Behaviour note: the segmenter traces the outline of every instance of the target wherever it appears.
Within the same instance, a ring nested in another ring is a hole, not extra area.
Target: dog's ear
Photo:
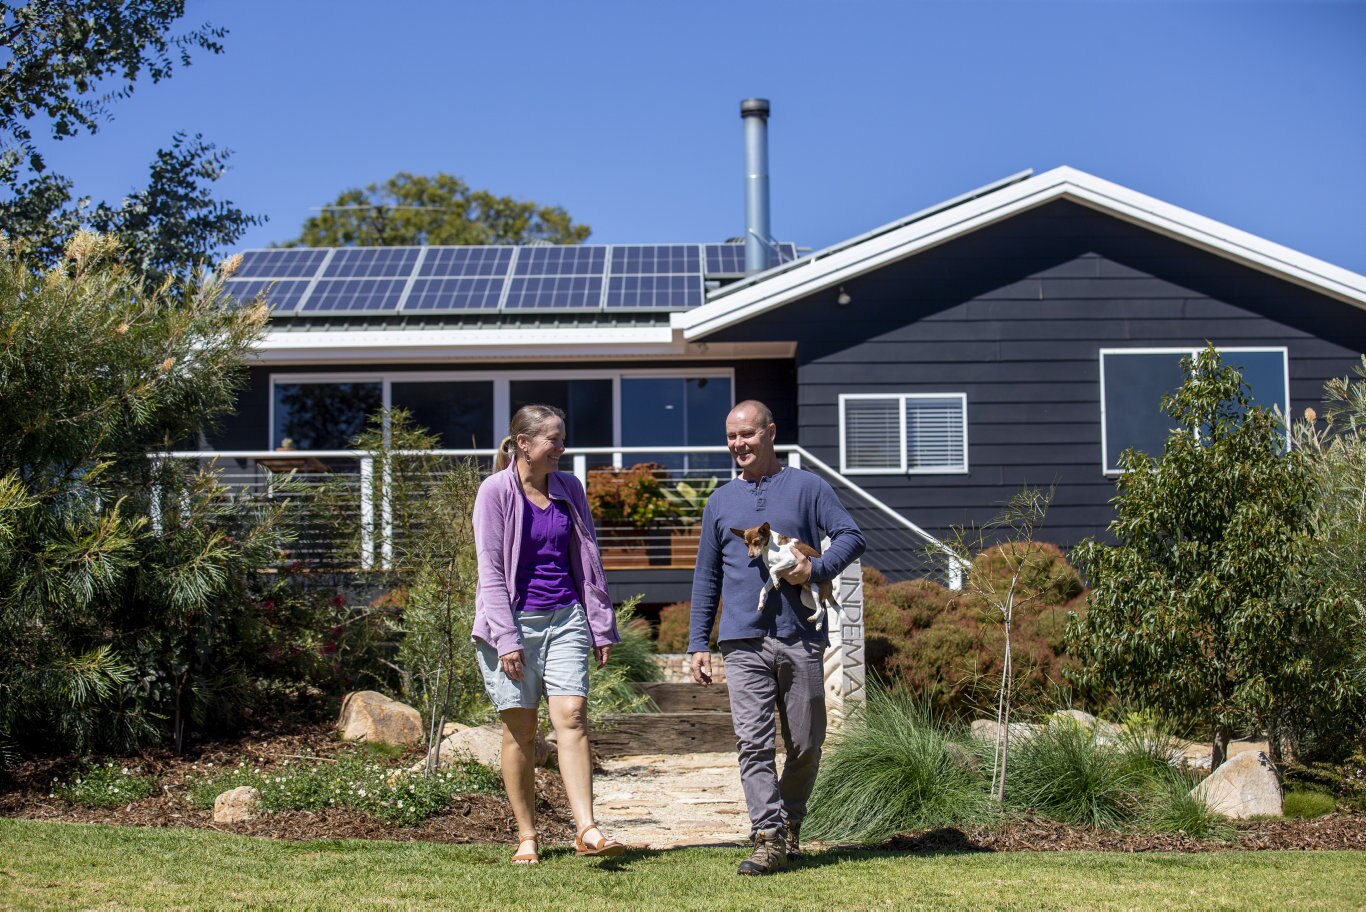
[[[765,521],[759,528],[760,533],[765,536],[769,536],[771,529],[769,522]]]
[[[732,533],[743,540],[746,536],[745,530],[738,529],[731,526],[730,530]]]

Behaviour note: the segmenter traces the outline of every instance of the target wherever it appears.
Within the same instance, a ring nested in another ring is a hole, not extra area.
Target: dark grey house
[[[826,472],[872,534],[866,562],[899,574],[918,572],[907,521],[934,535],[956,524],[985,520],[1021,485],[1058,485],[1043,537],[1065,546],[1102,529],[1109,520],[1117,457],[1125,447],[1158,448],[1167,431],[1158,400],[1181,382],[1179,359],[1211,341],[1242,369],[1257,401],[1294,415],[1319,402],[1325,380],[1348,373],[1366,347],[1366,278],[1073,169],[1059,168],[1037,176],[1019,175],[832,247],[746,275],[734,245],[260,251],[249,254],[234,283],[243,295],[265,290],[277,309],[238,414],[204,445],[216,450],[269,451],[289,437],[299,450],[338,448],[367,412],[402,404],[454,449],[490,449],[522,401],[555,401],[569,412],[570,448],[594,448],[578,463],[656,461],[684,474],[725,470],[725,456],[688,448],[720,444],[724,412],[738,399],[759,398],[773,406],[782,442],[793,444],[804,468]],[[688,568],[676,565],[615,570],[614,587],[649,587],[652,602],[687,596]]]

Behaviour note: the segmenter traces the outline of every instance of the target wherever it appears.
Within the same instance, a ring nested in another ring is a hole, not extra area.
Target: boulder
[[[988,743],[996,743],[1000,733],[1000,724],[993,719],[978,719],[971,724],[971,734],[974,739]],[[1047,726],[1026,723],[1009,723],[1009,739],[1011,743],[1018,743],[1029,740],[1043,731]]]
[[[448,737],[462,731],[468,730],[471,727],[458,722],[448,722],[443,725],[442,737]]]
[[[418,710],[373,691],[360,691],[348,694],[344,699],[337,727],[343,740],[370,741],[404,745],[421,743],[424,738],[423,724]]]
[[[1213,811],[1237,819],[1259,816],[1282,816],[1282,793],[1278,778],[1265,752],[1249,750],[1232,757],[1215,770],[1190,792],[1200,799]]]
[[[256,816],[261,796],[256,788],[249,786],[241,786],[221,793],[217,796],[214,803],[213,818],[214,823],[236,823],[249,820]]]
[[[465,759],[470,759],[497,771],[501,768],[502,724],[494,723],[472,728],[464,728],[443,739],[439,746],[439,758],[442,765]],[[552,748],[538,732],[536,739],[535,760],[536,766],[544,767],[550,762]],[[416,772],[424,768],[426,761],[422,760],[411,768]]]
[[[1118,725],[1099,719],[1093,715],[1084,711],[1075,709],[1054,711],[1048,719],[1048,725],[1052,727],[1060,725],[1073,724],[1089,732],[1094,731],[1097,743],[1104,745],[1118,742],[1124,730]]]

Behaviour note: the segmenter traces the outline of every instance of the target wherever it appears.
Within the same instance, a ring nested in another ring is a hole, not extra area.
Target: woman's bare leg
[[[536,828],[534,773],[535,741],[538,714],[536,709],[515,708],[502,711],[503,733],[501,756],[502,777],[517,827],[520,842],[518,852],[534,851],[536,847],[526,845],[535,838]]]
[[[578,830],[595,821],[591,759],[588,735],[587,702],[583,696],[548,696],[550,720],[556,733],[559,769],[569,804]],[[602,836],[594,827],[584,834],[585,841],[595,845]]]

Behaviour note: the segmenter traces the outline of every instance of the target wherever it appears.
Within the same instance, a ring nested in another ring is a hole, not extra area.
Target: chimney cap
[[[742,101],[740,105],[741,113],[741,118],[756,116],[767,118],[770,113],[770,103],[768,99],[758,98],[749,98]]]

